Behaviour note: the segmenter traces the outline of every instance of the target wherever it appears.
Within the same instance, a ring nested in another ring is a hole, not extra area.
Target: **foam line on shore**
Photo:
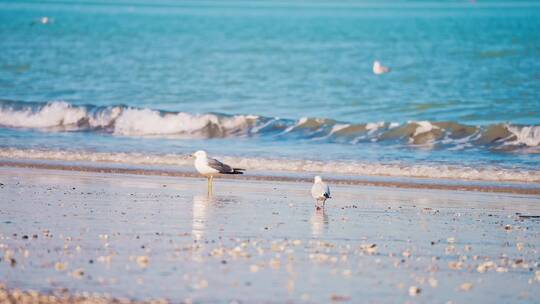
[[[356,176],[371,176],[405,178],[422,178],[476,181],[507,182],[540,183],[540,172],[528,170],[508,169],[496,167],[475,167],[429,164],[392,164],[352,161],[323,161],[300,159],[279,159],[223,156],[215,155],[220,159],[226,162],[248,170],[299,173],[315,172],[332,175],[341,174]],[[85,162],[119,164],[139,166],[143,165],[192,168],[192,160],[187,155],[175,154],[154,154],[115,152],[101,152],[79,151],[0,148],[0,157],[9,160],[49,160],[69,162]]]
[[[452,191],[468,191],[492,193],[508,193],[530,195],[540,195],[540,187],[534,187],[506,186],[508,185],[501,186],[486,184],[449,184],[433,182],[415,181],[412,179],[405,181],[378,180],[360,179],[326,178],[327,182],[333,184],[367,186],[399,188],[410,189],[445,190]],[[39,169],[44,170],[58,170],[87,172],[109,174],[128,174],[154,176],[164,176],[194,178],[201,178],[200,174],[190,171],[176,171],[161,169],[124,168],[100,166],[70,165],[37,163],[18,161],[0,161],[0,167],[9,168]],[[295,182],[312,183],[311,177],[295,176],[277,176],[258,174],[251,175],[229,175],[218,176],[218,178],[282,182]]]

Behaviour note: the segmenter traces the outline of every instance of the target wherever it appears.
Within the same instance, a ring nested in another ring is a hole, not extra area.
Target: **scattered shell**
[[[473,288],[473,284],[469,282],[467,282],[460,285],[460,290],[463,291],[468,291],[472,289]]]
[[[191,286],[195,289],[203,289],[208,287],[208,281],[204,279],[200,280]]]
[[[375,244],[362,244],[361,246],[360,244],[360,249],[364,252],[368,254],[374,254],[377,250],[377,245]]]
[[[492,261],[487,261],[477,266],[477,268],[476,268],[478,272],[483,273],[491,269],[496,267],[496,264]]]
[[[81,279],[84,275],[84,269],[80,268],[77,269],[72,272],[72,276],[77,279]]]
[[[148,266],[149,262],[149,258],[146,256],[137,256],[136,261],[138,265],[142,268],[144,268]]]
[[[463,265],[463,262],[459,261],[457,262],[453,261],[455,262],[450,262],[448,263],[448,267],[453,270],[458,270],[462,269]]]
[[[274,258],[270,260],[269,264],[271,268],[275,269],[279,269],[281,265],[281,261],[279,259],[275,258]]]
[[[410,250],[409,249],[405,250],[402,254],[402,256],[407,257],[407,258],[411,256],[412,254]]]
[[[415,286],[411,286],[411,288],[410,286],[408,292],[410,296],[416,296],[420,294],[421,293],[421,289],[419,287]]]
[[[259,266],[257,265],[251,265],[250,267],[250,271],[254,273],[258,272],[259,270]]]
[[[64,271],[67,267],[67,263],[65,263],[57,262],[56,264],[55,262],[54,268],[55,266],[55,270],[60,271]]]

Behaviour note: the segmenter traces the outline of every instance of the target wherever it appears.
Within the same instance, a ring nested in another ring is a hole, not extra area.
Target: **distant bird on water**
[[[317,209],[321,209],[321,203],[323,208],[325,205],[325,201],[330,198],[331,198],[330,193],[330,189],[328,185],[321,180],[323,179],[319,176],[315,176],[314,179],[314,183],[311,190],[312,197],[316,200],[316,205]]]
[[[32,21],[30,24],[32,26],[40,24],[45,25],[52,24],[54,21],[54,19],[46,16],[42,16],[44,17],[41,17]]]
[[[390,68],[382,65],[379,61],[375,60],[373,64],[373,73],[377,75],[384,74],[390,72]]]
[[[194,166],[199,173],[204,176],[208,179],[208,193],[210,194],[212,191],[213,176],[220,174],[243,174],[244,169],[234,168],[215,159],[208,157],[205,151],[200,150],[192,154],[195,158]]]

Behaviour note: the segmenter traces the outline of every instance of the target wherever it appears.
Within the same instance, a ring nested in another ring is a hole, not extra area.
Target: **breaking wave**
[[[373,142],[386,142],[397,143],[409,146],[428,146],[432,148],[461,149],[477,148],[510,151],[518,149],[527,153],[540,153],[540,126],[535,125],[529,126],[503,123],[480,126],[467,125],[456,122],[411,121],[403,123],[387,122],[348,123],[322,118],[302,118],[298,120],[284,119],[252,115],[229,115],[213,113],[197,114],[182,112],[171,112],[145,108],[138,108],[122,105],[110,106],[74,105],[64,101],[56,101],[45,103],[36,103],[12,101],[0,101],[0,126],[11,128],[30,128],[53,132],[98,132],[122,136],[154,136],[188,138],[219,138],[245,136],[270,136],[297,139],[316,140],[349,144],[359,144]]]

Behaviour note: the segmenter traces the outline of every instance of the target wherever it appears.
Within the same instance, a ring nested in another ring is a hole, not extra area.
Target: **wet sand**
[[[465,191],[540,195],[540,184],[531,182],[502,182],[421,178],[401,178],[380,176],[336,175],[338,176],[325,176],[325,180],[333,184],[400,188],[421,189],[454,190]],[[60,163],[48,160],[44,162],[38,161],[12,160],[0,160],[0,167],[10,167],[36,169],[61,170],[68,171],[121,174],[152,175],[178,177],[199,177],[198,173],[194,172],[192,167],[173,166],[174,169],[155,166],[120,166],[110,163]],[[216,177],[221,178],[245,180],[255,180],[271,182],[279,181],[286,182],[311,182],[314,174],[322,175],[316,172],[312,173],[305,172],[296,174],[289,172],[274,171],[272,175],[267,172],[249,171],[248,175],[225,175]]]
[[[189,177],[175,177],[0,167],[0,280],[10,289],[33,290],[45,294],[61,291],[76,295],[135,300],[164,299],[171,302],[265,303],[288,302],[324,303],[331,302],[371,303],[421,302],[428,303],[491,303],[495,302],[534,303],[540,296],[540,195],[380,187],[361,185],[333,185],[333,197],[324,211],[316,211],[309,195],[310,184],[304,182],[221,179],[215,181],[214,196],[207,196],[205,179]]]

